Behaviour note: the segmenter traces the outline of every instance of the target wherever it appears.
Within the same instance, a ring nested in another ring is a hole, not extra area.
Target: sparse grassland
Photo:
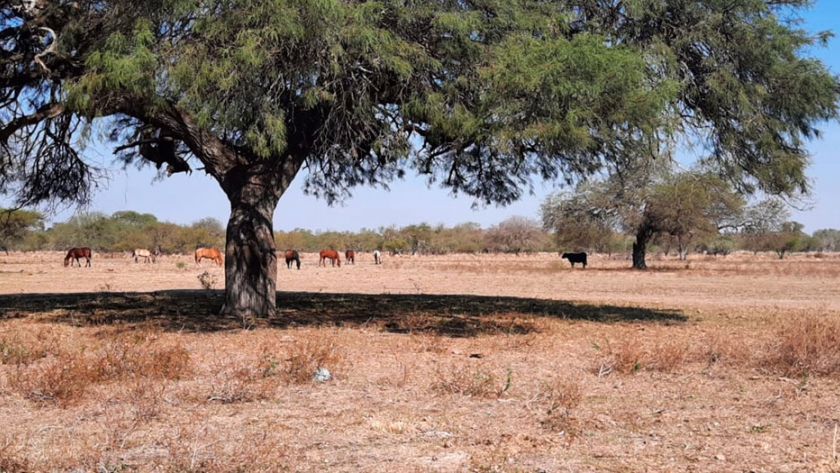
[[[93,268],[63,268],[60,253],[12,254],[0,260],[0,471],[418,471],[792,471],[839,472],[840,376],[840,255],[795,255],[781,261],[770,255],[693,256],[688,263],[653,255],[648,272],[630,271],[628,261],[594,254],[587,269],[571,268],[555,254],[523,256],[485,255],[389,257],[378,267],[370,254],[358,254],[356,266],[317,269],[317,255],[302,255],[302,271],[279,269],[278,318],[249,323],[214,315],[221,303],[222,268],[196,268],[188,256],[165,256],[153,265],[136,264],[122,255],[94,255]],[[334,376],[327,383],[312,383],[312,373],[321,366]],[[218,278],[217,288],[203,287],[198,275]]]

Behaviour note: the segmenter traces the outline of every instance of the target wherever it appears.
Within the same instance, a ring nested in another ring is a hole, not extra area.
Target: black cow
[[[582,263],[584,270],[587,265],[587,254],[584,252],[579,252],[577,253],[563,253],[561,256],[562,259],[568,259],[570,262],[572,267],[574,267],[575,263]]]

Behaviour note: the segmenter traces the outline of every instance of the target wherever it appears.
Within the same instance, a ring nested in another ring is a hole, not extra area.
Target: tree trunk
[[[226,232],[225,265],[225,302],[221,313],[241,317],[267,318],[276,315],[276,297],[277,259],[273,228],[273,215],[280,197],[293,176],[283,178],[283,173],[262,163],[245,166],[229,173],[223,186],[231,203],[231,213]]]
[[[636,238],[636,242],[633,243],[633,269],[647,269],[645,258],[646,256],[646,247],[652,235],[649,231],[644,230],[637,232]]]
[[[227,226],[225,256],[225,302],[222,312],[227,315],[235,315],[241,317],[273,317],[276,312],[276,292],[277,258],[273,232],[272,220],[274,208],[258,208],[243,202],[232,202],[231,215]]]

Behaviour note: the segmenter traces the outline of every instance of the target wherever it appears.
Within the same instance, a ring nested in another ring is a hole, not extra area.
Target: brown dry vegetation
[[[630,271],[628,261],[593,255],[588,269],[572,268],[554,253],[517,257],[497,255],[386,258],[376,267],[370,254],[357,255],[357,265],[318,269],[316,255],[304,254],[302,270],[279,270],[278,318],[269,320],[236,320],[218,316],[224,269],[209,265],[197,269],[189,256],[164,256],[155,264],[136,264],[124,255],[94,255],[93,268],[63,268],[60,253],[13,253],[0,259],[0,471],[583,471],[840,471],[840,255],[797,255],[780,261],[772,255],[695,256],[688,262],[653,256],[648,272]],[[319,367],[329,368],[334,380],[313,384],[311,374]]]

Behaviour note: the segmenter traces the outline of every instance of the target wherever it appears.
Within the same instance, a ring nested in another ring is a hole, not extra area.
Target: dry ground
[[[587,270],[573,269],[555,254],[514,257],[501,255],[388,257],[377,267],[370,254],[357,255],[357,265],[318,269],[316,255],[304,254],[302,270],[279,269],[278,317],[270,320],[236,320],[218,316],[224,271],[207,261],[198,269],[188,256],[164,256],[155,264],[136,264],[125,255],[94,255],[93,268],[64,268],[61,253],[14,253],[0,256],[0,471],[452,471],[574,472],[603,471],[840,471],[840,255],[798,255],[781,261],[770,255],[692,256],[687,263],[651,255],[649,272],[628,271],[629,261],[594,255]],[[313,384],[310,374],[319,366],[329,369],[335,379]]]

